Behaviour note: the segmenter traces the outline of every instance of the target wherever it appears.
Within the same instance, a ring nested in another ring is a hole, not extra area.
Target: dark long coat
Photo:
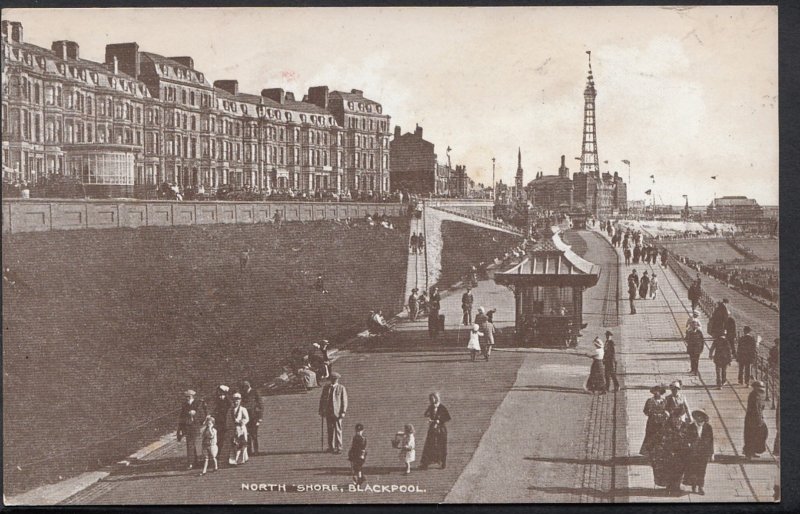
[[[766,442],[768,435],[768,428],[763,417],[763,413],[765,406],[765,392],[759,389],[755,389],[749,394],[744,427],[744,442],[743,453],[747,456],[756,455],[766,451]]]
[[[450,421],[451,417],[446,407],[440,403],[437,408],[430,404],[424,414],[430,421],[420,464],[424,466],[434,463],[446,463],[448,433],[446,423]]]
[[[698,428],[696,423],[691,423],[687,429],[687,444],[688,448],[686,456],[686,466],[683,481],[683,485],[703,487],[705,478],[707,465],[714,453],[714,442],[713,429],[708,423],[704,423],[700,435],[698,435]]]

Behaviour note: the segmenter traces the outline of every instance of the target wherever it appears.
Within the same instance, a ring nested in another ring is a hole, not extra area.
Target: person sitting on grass
[[[391,327],[389,327],[382,315],[382,311],[371,311],[367,323],[368,329],[371,334],[378,335],[386,333],[391,331]]]
[[[300,369],[298,369],[296,374],[302,387],[307,391],[319,387],[316,373],[311,369],[310,365],[307,361]]]

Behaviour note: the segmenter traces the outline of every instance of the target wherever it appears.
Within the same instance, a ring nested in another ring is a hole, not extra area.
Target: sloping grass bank
[[[179,406],[180,392],[189,387],[207,395],[221,382],[235,387],[244,378],[261,384],[278,374],[280,362],[291,350],[322,338],[343,339],[362,329],[369,309],[378,308],[389,314],[400,311],[406,274],[408,222],[399,220],[397,230],[323,223],[238,226],[219,225],[20,234],[3,238],[3,265],[10,267],[23,284],[12,290],[3,289],[4,427],[4,473],[7,495],[122,457],[176,424],[171,415],[152,421]],[[239,271],[239,255],[246,246],[252,248],[247,270]],[[329,294],[321,294],[312,287],[318,273],[323,273]]]

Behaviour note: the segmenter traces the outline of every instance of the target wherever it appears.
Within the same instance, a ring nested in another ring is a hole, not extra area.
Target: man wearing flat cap
[[[609,392],[611,391],[611,384],[613,380],[615,393],[620,389],[616,374],[615,343],[612,337],[613,333],[607,330],[605,333],[606,339],[604,346],[604,355],[603,359],[606,385]]]
[[[743,330],[744,334],[739,340],[737,346],[737,352],[736,359],[738,363],[738,384],[742,385],[749,384],[752,376],[752,367],[756,360],[757,352],[757,344],[756,340],[752,335],[751,327],[745,326]]]
[[[207,411],[204,401],[196,399],[196,392],[193,390],[186,390],[184,394],[185,401],[182,403],[179,415],[177,433],[177,438],[179,442],[184,437],[186,440],[187,456],[187,468],[192,469],[194,465],[200,465],[199,456],[200,432],[207,415]]]
[[[320,398],[319,409],[319,415],[325,419],[327,427],[328,452],[339,454],[342,450],[342,421],[346,414],[348,406],[348,398],[346,388],[338,382],[341,376],[337,371],[330,374],[331,382],[324,387]]]

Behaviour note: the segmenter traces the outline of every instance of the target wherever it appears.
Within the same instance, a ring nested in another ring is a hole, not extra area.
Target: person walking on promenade
[[[446,469],[448,429],[446,425],[451,419],[449,412],[445,406],[441,402],[441,397],[439,393],[435,392],[429,395],[429,399],[430,403],[424,414],[428,419],[429,424],[420,465],[420,469],[426,469],[431,464],[440,463],[442,469]]]
[[[464,326],[468,326],[472,324],[472,309],[474,301],[474,297],[471,291],[471,287],[467,285],[466,292],[462,296],[462,310],[463,314],[462,323]]]
[[[417,252],[420,254],[424,253],[425,249],[426,241],[425,236],[421,231],[418,236],[417,245]]]
[[[637,290],[637,292],[640,285],[640,278],[636,269],[634,269],[629,276],[629,280],[633,280],[635,284]]]
[[[196,392],[190,389],[184,392],[185,401],[181,406],[178,420],[177,437],[179,442],[182,438],[186,438],[187,465],[187,469],[192,469],[195,465],[199,465],[199,457],[198,448],[200,441],[200,432],[207,415],[207,411],[204,401],[196,399]]]
[[[691,285],[688,290],[688,298],[691,303],[691,306],[693,311],[697,310],[701,296],[702,292],[699,279],[698,277]]]
[[[325,385],[320,398],[319,409],[319,415],[325,419],[327,428],[327,432],[328,452],[339,454],[342,450],[342,422],[348,407],[348,397],[346,387],[338,382],[342,376],[338,373],[334,372],[330,374],[331,383]]]
[[[699,323],[693,323],[685,337],[687,352],[690,358],[690,369],[689,373],[696,375],[699,373],[699,359],[703,351],[704,345],[704,337],[699,325]]]
[[[766,443],[768,436],[768,429],[763,416],[763,412],[766,404],[765,385],[762,381],[756,380],[752,384],[752,390],[748,396],[748,400],[744,426],[744,443],[742,451],[745,457],[749,460],[768,450],[767,449]]]
[[[592,360],[589,374],[584,389],[591,394],[605,394],[607,388],[605,377],[604,356],[605,354],[602,341],[597,336],[593,341],[594,348],[588,355]]]
[[[436,286],[433,286],[430,291],[430,297],[428,300],[429,311],[428,318],[428,325],[429,335],[435,340],[438,336],[440,325],[439,313],[440,307],[441,297]]]
[[[247,426],[250,420],[249,414],[247,410],[242,404],[242,394],[238,392],[233,395],[233,405],[228,411],[226,424],[229,428],[229,437],[231,438],[232,448],[228,461],[229,465],[234,466],[245,463],[249,460],[248,451],[248,437]]]
[[[418,303],[419,299],[417,295],[418,290],[417,288],[413,288],[408,298],[409,320],[412,321],[416,321],[418,310]]]
[[[639,291],[639,297],[642,299],[646,299],[649,297],[649,293],[650,279],[647,271],[644,271],[643,275],[640,282]]]
[[[637,289],[636,283],[629,277],[628,284],[628,290],[630,309],[630,314],[635,314],[637,313],[634,302],[636,297]]]
[[[642,411],[647,418],[645,432],[645,436],[639,452],[642,455],[649,456],[656,443],[660,440],[661,434],[668,417],[665,405],[665,400],[663,396],[666,392],[666,388],[662,385],[656,385],[651,388],[650,392],[653,396],[647,400]]]
[[[483,346],[484,360],[488,361],[492,351],[492,349],[495,344],[495,335],[496,329],[494,325],[492,320],[494,311],[490,311],[487,315],[487,320],[482,331],[484,332],[485,336],[485,342]]]
[[[715,337],[719,335],[724,335],[727,321],[729,314],[727,307],[728,299],[724,299],[716,305],[708,324],[708,332],[710,336]]]
[[[364,425],[358,422],[355,426],[355,434],[352,440],[350,449],[348,453],[348,459],[351,464],[353,482],[356,484],[362,484],[367,480],[363,473],[363,466],[365,462],[367,454],[367,440],[364,434]]]
[[[418,238],[417,233],[413,232],[410,238],[410,245],[409,243],[411,255],[412,254],[417,254],[418,242]]]
[[[696,322],[698,326],[700,326],[700,322],[699,318],[700,314],[698,310],[693,310],[689,316],[685,325],[685,331],[689,331],[689,330],[695,322]]]
[[[217,457],[219,448],[218,447],[218,433],[214,426],[215,420],[214,416],[208,415],[205,420],[201,434],[202,448],[202,453],[204,456],[204,463],[201,475],[205,475],[207,472],[209,460],[213,461],[213,470],[218,471],[218,464]]]
[[[725,338],[721,335],[714,338],[709,353],[709,358],[713,360],[716,370],[716,378],[717,388],[720,390],[727,380],[726,371],[732,360],[730,350],[730,346]]]
[[[659,289],[658,284],[657,277],[655,273],[654,272],[650,281],[650,299],[655,300],[657,296],[658,290]]]
[[[625,265],[630,265],[631,263],[631,251],[629,246],[625,246],[623,250],[623,253],[625,261]]]
[[[689,410],[687,402],[681,392],[682,386],[682,380],[675,380],[670,385],[671,394],[665,398],[665,408],[670,418],[675,418],[677,417],[684,421],[689,418]]]
[[[633,264],[635,265],[639,263],[639,261],[641,254],[641,248],[637,243],[633,248]]]
[[[728,344],[730,351],[731,357],[735,359],[737,352],[736,348],[737,328],[736,322],[733,316],[728,316],[725,325],[725,338]]]
[[[467,348],[470,352],[472,362],[475,362],[477,356],[481,351],[480,343],[480,339],[484,334],[480,332],[480,328],[478,324],[474,324],[470,332]]]
[[[212,404],[211,413],[215,421],[215,429],[217,433],[218,449],[219,460],[226,463],[230,448],[230,442],[228,438],[227,424],[226,426],[228,412],[232,405],[231,400],[228,395],[229,391],[229,387],[225,385],[219,385],[217,389],[217,396]]]
[[[738,380],[739,385],[749,384],[752,373],[752,368],[756,360],[758,342],[751,334],[751,329],[748,325],[743,328],[744,335],[740,337],[737,346]]]
[[[244,381],[241,387],[242,401],[242,405],[247,411],[249,415],[249,421],[247,425],[249,455],[254,456],[259,455],[259,447],[258,432],[262,417],[263,410],[262,403],[262,398],[256,389],[252,388],[249,381]]]
[[[620,389],[616,373],[615,347],[615,343],[612,338],[613,334],[610,330],[605,332],[606,339],[604,343],[604,355],[603,359],[604,371],[604,378],[606,383],[607,391],[611,392],[611,385],[613,380],[614,388],[615,393]]]
[[[664,248],[662,248],[660,257],[661,259],[661,264],[662,268],[666,269],[667,267],[668,258],[669,254],[665,246]]]
[[[680,417],[670,417],[666,422],[661,434],[660,439],[653,448],[651,462],[655,485],[666,488],[669,495],[678,496],[682,493],[681,485],[686,466],[688,424]]]
[[[403,462],[405,466],[404,471],[404,475],[409,475],[411,472],[411,465],[415,460],[415,431],[413,425],[407,423],[404,427],[404,433],[400,445],[399,457],[401,462]]]
[[[708,462],[714,460],[714,438],[712,426],[708,424],[709,418],[705,411],[699,409],[691,412],[693,421],[687,428],[687,442],[686,466],[683,481],[684,485],[691,486],[692,492],[696,492],[701,495],[705,495],[704,488],[705,478]]]

